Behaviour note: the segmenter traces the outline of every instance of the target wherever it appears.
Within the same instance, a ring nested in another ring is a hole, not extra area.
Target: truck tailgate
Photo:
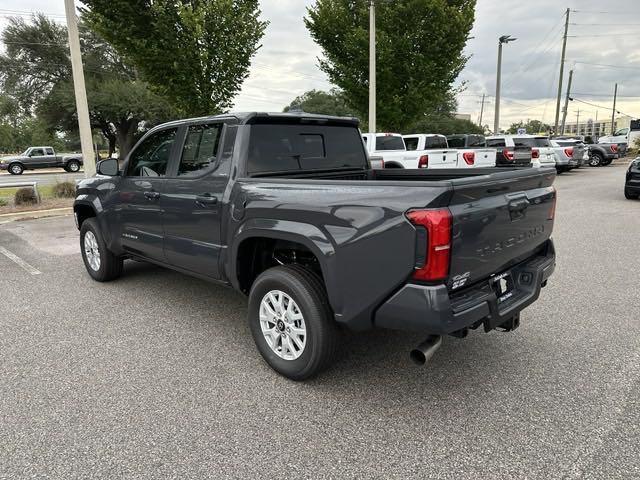
[[[494,174],[487,176],[457,179],[452,181],[453,191],[449,206],[452,216],[452,246],[450,272],[448,287],[454,290],[500,273],[531,255],[552,235],[556,193],[552,185],[555,178],[555,169],[539,169],[528,169]]]

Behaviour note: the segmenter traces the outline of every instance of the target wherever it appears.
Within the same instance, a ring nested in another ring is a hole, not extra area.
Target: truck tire
[[[24,167],[19,163],[14,163],[9,165],[8,170],[12,175],[20,175],[24,172]]]
[[[610,165],[613,161],[613,159],[606,159],[602,161],[601,166],[606,166]]]
[[[249,297],[248,321],[257,348],[264,359],[275,371],[288,378],[298,381],[306,379],[318,373],[328,366],[335,355],[338,333],[324,286],[319,277],[309,269],[296,265],[273,267],[260,274],[253,284]]]
[[[80,231],[80,244],[82,256],[85,266],[90,276],[95,280],[101,282],[105,282],[113,280],[117,278],[122,274],[123,266],[123,259],[113,254],[107,247],[95,218],[90,218],[83,221]]]
[[[603,162],[603,155],[597,152],[594,152],[589,159],[589,165],[592,167],[597,167],[601,166]]]
[[[637,194],[632,194],[629,190],[625,188],[624,194],[626,199],[632,200],[634,199],[638,199],[640,196]]]
[[[66,164],[64,168],[67,172],[72,173],[77,173],[80,169],[80,164],[78,160],[69,160]]]

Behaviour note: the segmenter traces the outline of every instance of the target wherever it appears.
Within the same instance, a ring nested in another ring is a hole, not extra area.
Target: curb
[[[4,214],[0,214],[0,225],[19,220],[27,220],[51,217],[69,215],[73,213],[73,207],[62,207],[60,208],[42,210],[36,210]]]

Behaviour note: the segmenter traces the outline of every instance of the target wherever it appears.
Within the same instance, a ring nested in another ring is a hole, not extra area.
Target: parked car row
[[[606,152],[599,152],[602,147],[592,149],[597,160],[591,160],[588,154],[591,150],[577,140],[569,138],[553,139],[543,135],[496,135],[487,137],[477,134],[460,134],[448,136],[433,134],[364,133],[362,137],[369,155],[375,159],[374,168],[428,169],[515,167],[523,168],[528,167],[538,168],[545,167],[555,167],[559,173],[579,167],[588,162],[592,164],[602,158],[609,158]]]

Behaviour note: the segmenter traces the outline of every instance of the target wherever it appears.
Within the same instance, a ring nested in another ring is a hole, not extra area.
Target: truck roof
[[[352,117],[343,117],[314,114],[303,112],[289,112],[285,113],[279,112],[255,112],[233,112],[225,114],[184,119],[174,121],[165,123],[159,126],[164,127],[174,125],[181,125],[186,123],[232,119],[236,119],[239,124],[254,124],[261,123],[265,120],[287,122],[292,120],[303,123],[307,121],[311,123],[325,123],[340,124],[359,127],[359,119]]]

